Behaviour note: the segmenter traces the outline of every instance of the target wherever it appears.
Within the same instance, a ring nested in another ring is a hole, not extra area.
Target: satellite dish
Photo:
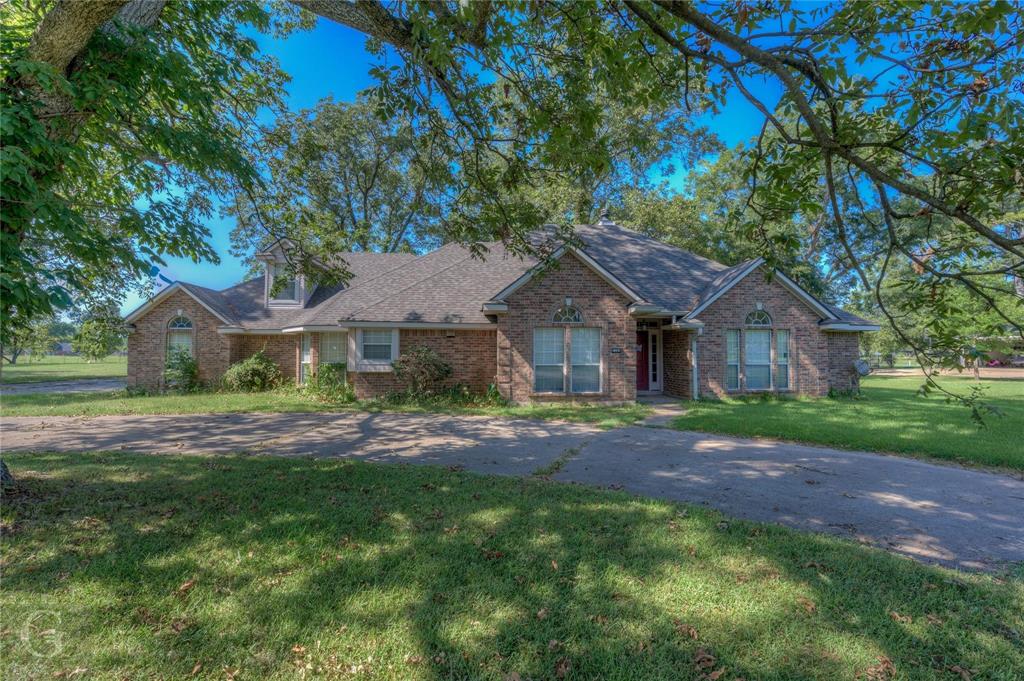
[[[868,362],[862,359],[859,359],[854,362],[854,368],[860,376],[868,376],[871,372],[871,368]]]

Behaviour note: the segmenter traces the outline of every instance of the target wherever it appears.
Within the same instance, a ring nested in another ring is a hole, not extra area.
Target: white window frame
[[[299,383],[304,384],[308,381],[311,371],[312,347],[312,334],[303,332],[300,336],[299,377]]]
[[[194,324],[190,318],[180,312],[168,321],[166,328],[165,347],[165,361],[170,357],[172,348],[172,337],[177,336],[188,336],[188,351],[191,357],[195,358],[195,328]],[[171,326],[179,320],[184,320],[188,325],[187,327],[179,326]]]
[[[735,392],[740,391],[743,384],[742,379],[742,364],[741,357],[742,335],[739,329],[728,329],[726,332],[726,344],[725,357],[726,361],[725,384],[726,390],[730,392]],[[729,366],[736,366],[736,381],[735,386],[729,386]],[[729,356],[729,348],[730,338],[735,339],[735,361],[731,362]]]
[[[331,364],[347,364],[348,360],[348,345],[345,331],[337,332],[321,332],[319,337],[320,343],[320,350],[318,360],[318,364],[322,365]],[[331,356],[327,349],[330,343],[330,336],[338,336],[338,345],[340,358]]]
[[[578,395],[599,394],[603,392],[603,380],[604,376],[603,363],[603,336],[599,327],[573,327],[568,330],[568,361],[563,361],[569,373],[569,388],[570,394]],[[576,364],[572,355],[573,345],[573,341],[572,336],[579,331],[592,331],[597,333],[597,363]],[[576,366],[596,366],[598,373],[598,386],[596,391],[576,391],[574,385],[574,372],[572,368]],[[565,343],[565,338],[563,335],[563,346]]]
[[[773,336],[772,329],[768,328],[753,328],[744,330],[743,339],[743,354],[742,358],[743,374],[743,384],[746,390],[750,392],[768,392],[774,390],[774,377],[773,375],[774,367],[772,347],[773,343]],[[759,363],[754,364],[750,362],[747,344],[751,333],[756,334],[767,334],[768,352],[767,364]],[[752,366],[761,367],[768,366],[768,385],[765,387],[751,388],[749,385],[749,377],[747,369]]]
[[[369,327],[357,329],[348,333],[348,371],[363,372],[389,372],[393,371],[392,363],[399,358],[400,350],[400,333],[398,328],[382,328]],[[363,357],[363,337],[365,331],[378,332],[391,332],[391,358],[386,360],[367,359]]]
[[[287,263],[280,261],[272,261],[267,263],[266,290],[266,299],[268,307],[292,307],[298,305],[302,305],[304,301],[304,282],[302,277],[296,272],[294,279],[293,293],[294,297],[290,298],[276,298],[270,293],[273,289],[274,282],[279,275],[278,269],[287,268]]]
[[[535,394],[566,394],[567,373],[567,355],[565,327],[534,327],[532,337],[532,366],[533,370],[532,391]],[[551,331],[559,333],[561,338],[561,357],[562,359],[560,364],[539,364],[537,360],[537,352],[538,348],[537,335],[539,331]],[[562,383],[561,388],[557,390],[538,390],[537,383],[537,366],[561,366]]]
[[[774,364],[772,376],[773,384],[776,390],[783,392],[792,390],[792,380],[793,378],[791,369],[792,359],[792,333],[787,329],[777,329],[773,331],[773,364]],[[785,387],[778,386],[778,381],[776,381],[777,373],[783,366],[785,367],[786,383]],[[780,351],[779,334],[785,334],[786,339],[785,348],[786,362],[780,361],[782,354]]]

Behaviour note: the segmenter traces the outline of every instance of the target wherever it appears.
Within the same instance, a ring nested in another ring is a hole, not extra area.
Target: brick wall
[[[452,367],[452,374],[445,385],[465,384],[474,393],[485,393],[489,385],[495,381],[495,354],[496,332],[489,330],[404,329],[400,329],[399,354],[415,346],[424,346],[433,350]],[[348,379],[360,399],[378,396],[386,392],[400,390],[406,387],[395,376],[393,372],[348,372]]]
[[[497,344],[497,372],[499,389],[506,398],[516,402],[567,399],[625,402],[634,400],[636,393],[636,322],[628,315],[629,300],[594,272],[574,255],[568,254],[561,259],[559,267],[536,277],[508,297],[509,313],[498,317]],[[583,313],[583,326],[600,328],[602,332],[602,393],[595,395],[581,396],[533,395],[533,332],[535,328],[556,326],[551,321],[553,313],[562,306],[567,296],[572,297],[573,303]],[[612,348],[619,348],[621,352],[612,353]]]
[[[691,337],[691,333],[687,331],[671,330],[662,330],[664,372],[663,381],[663,392],[668,395],[683,398],[690,398],[692,389],[691,378],[691,362],[689,349]]]
[[[702,397],[725,396],[726,329],[743,329],[746,317],[760,302],[772,318],[773,329],[787,330],[791,333],[790,392],[822,397],[838,379],[849,388],[849,379],[840,376],[850,347],[856,348],[858,341],[857,333],[837,334],[823,332],[818,325],[819,315],[777,281],[766,282],[760,269],[745,278],[698,316],[705,324],[704,333],[698,336],[698,356],[700,393]],[[740,363],[742,372],[744,343],[740,338]],[[830,337],[844,335],[848,340],[830,341]]]
[[[297,379],[297,370],[298,366],[300,334],[278,334],[274,335],[244,335],[230,336],[233,340],[231,359],[232,364],[252,356],[261,350],[279,366],[284,379],[293,382]]]
[[[199,380],[204,383],[215,383],[228,367],[231,355],[232,337],[217,333],[217,327],[224,323],[186,293],[179,289],[160,302],[134,323],[135,328],[128,337],[127,384],[132,387],[159,389],[163,387],[163,374],[166,362],[167,325],[170,320],[180,315],[190,318],[193,325],[193,350],[198,366]]]
[[[847,332],[831,332],[826,334],[829,352],[829,386],[838,391],[859,390],[860,378],[853,365],[860,356],[860,334]]]

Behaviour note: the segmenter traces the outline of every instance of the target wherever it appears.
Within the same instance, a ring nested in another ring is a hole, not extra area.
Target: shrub
[[[248,358],[231,365],[225,373],[223,379],[224,387],[229,390],[244,392],[260,392],[269,390],[276,386],[281,378],[280,368],[275,363],[261,351]]]
[[[320,400],[330,402],[349,402],[354,401],[355,397],[353,389],[347,382],[347,364],[325,364],[319,366],[317,372],[307,381],[306,390]]]
[[[168,388],[181,391],[192,391],[198,386],[198,369],[196,361],[188,350],[179,349],[171,353],[167,360],[164,373],[165,384]]]
[[[423,396],[433,394],[452,373],[452,367],[446,362],[433,350],[424,346],[418,346],[405,351],[393,364],[396,378],[406,384],[407,392],[414,396]]]

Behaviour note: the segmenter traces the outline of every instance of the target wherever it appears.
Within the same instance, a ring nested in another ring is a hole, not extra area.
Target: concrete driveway
[[[523,476],[560,462],[555,480],[619,488],[649,496],[705,505],[739,517],[849,537],[921,560],[968,569],[992,570],[1008,562],[1024,561],[1024,480],[1015,477],[874,454],[645,427],[602,431],[587,425],[463,416],[345,413],[337,414],[256,414],[73,418],[7,418],[0,421],[0,445],[4,451],[25,450],[245,453],[293,456],[345,457],[377,462],[458,465],[482,473]]]

